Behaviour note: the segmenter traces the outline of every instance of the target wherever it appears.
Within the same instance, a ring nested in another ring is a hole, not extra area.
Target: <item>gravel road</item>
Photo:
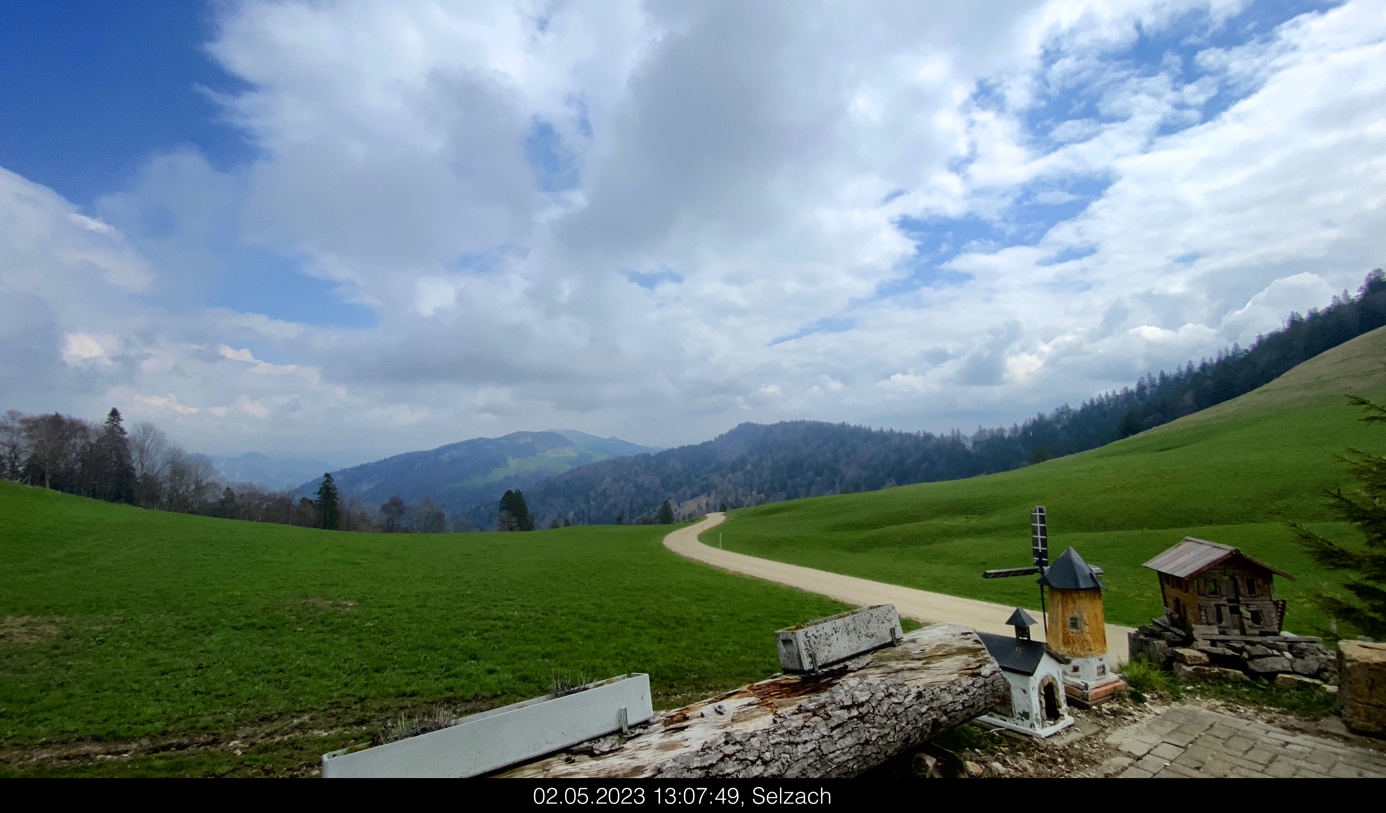
[[[721,523],[725,517],[720,513],[711,513],[704,521],[672,532],[664,540],[665,547],[679,555],[729,571],[793,587],[821,595],[855,606],[894,604],[901,616],[925,623],[946,622],[961,624],[979,631],[1010,635],[1013,630],[1004,624],[1013,607],[888,584],[750,556],[703,545],[698,538],[699,534]],[[1109,654],[1115,665],[1128,661],[1128,628],[1109,624],[1106,628]],[[1044,634],[1039,625],[1031,632],[1038,641]],[[1041,616],[1037,609],[1025,608],[1037,619]]]

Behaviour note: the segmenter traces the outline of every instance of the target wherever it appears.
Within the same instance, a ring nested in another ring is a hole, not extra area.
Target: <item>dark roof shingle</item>
[[[1040,641],[1018,639],[1013,637],[979,632],[979,636],[989,652],[1003,670],[1029,676],[1035,674],[1046,652],[1061,663],[1068,661],[1046,645]]]
[[[1039,584],[1058,589],[1084,589],[1101,588],[1101,584],[1098,580],[1093,568],[1084,561],[1074,548],[1069,547],[1049,568],[1039,580]]]

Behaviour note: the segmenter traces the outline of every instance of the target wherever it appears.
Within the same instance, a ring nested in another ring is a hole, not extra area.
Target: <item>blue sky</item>
[[[0,324],[12,353],[0,366],[0,408],[101,414],[112,405],[165,426],[191,447],[219,453],[278,450],[308,456],[330,447],[385,453],[554,424],[664,447],[702,440],[745,420],[808,418],[937,431],[1013,421],[1249,339],[1349,287],[1380,264],[1386,4],[1038,0],[945,6],[879,0],[868,7],[535,3],[327,2],[108,3],[14,1],[0,6]]]
[[[207,56],[202,47],[215,33],[215,16],[207,4],[195,2],[108,2],[104,0],[13,0],[0,5],[0,74],[7,78],[0,86],[0,166],[50,187],[79,205],[89,206],[100,196],[125,185],[149,154],[193,143],[216,167],[228,168],[247,162],[255,153],[244,132],[226,125],[216,104],[198,87],[230,93],[244,86]]]

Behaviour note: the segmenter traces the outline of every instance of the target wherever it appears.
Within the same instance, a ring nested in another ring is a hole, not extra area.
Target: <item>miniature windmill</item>
[[[1064,672],[1065,691],[1073,701],[1082,704],[1090,704],[1107,698],[1126,685],[1111,669],[1108,659],[1102,594],[1101,569],[1087,564],[1071,546],[1050,566],[1048,562],[1048,539],[1045,508],[1036,505],[1031,514],[1033,567],[993,570],[984,572],[985,579],[1039,574],[1041,605],[1044,614],[1046,639],[1055,650],[1069,659]],[[1045,587],[1054,593],[1052,604],[1046,601]]]

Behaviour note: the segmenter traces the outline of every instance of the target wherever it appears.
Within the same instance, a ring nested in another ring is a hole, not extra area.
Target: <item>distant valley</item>
[[[210,456],[223,481],[233,483],[253,483],[274,489],[294,488],[308,479],[318,477],[337,466],[317,460],[275,458],[256,452],[250,452],[234,457]]]

